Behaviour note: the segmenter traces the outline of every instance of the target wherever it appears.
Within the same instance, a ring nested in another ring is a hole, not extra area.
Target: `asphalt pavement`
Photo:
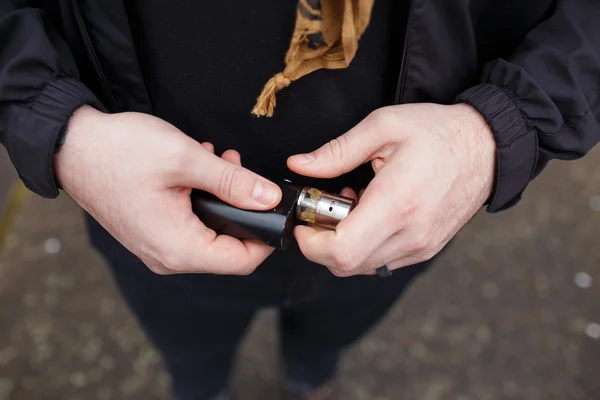
[[[343,362],[340,375],[345,400],[391,400],[600,399],[600,148],[581,161],[553,163],[530,187],[523,200],[515,209],[495,215],[481,213],[463,230],[440,262],[410,288],[381,324],[349,351]],[[57,200],[45,200],[32,195],[24,197],[17,187],[17,210],[4,239],[4,248],[0,260],[0,400],[165,399],[168,381],[158,354],[147,340],[119,295],[102,259],[88,247],[81,211],[65,194]],[[232,385],[241,400],[276,399],[280,375],[276,353],[275,310],[267,310],[257,317],[238,354]],[[0,215],[5,216],[14,176],[0,152]]]

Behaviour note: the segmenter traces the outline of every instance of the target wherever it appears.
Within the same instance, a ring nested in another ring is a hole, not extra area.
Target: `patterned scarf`
[[[290,85],[294,81],[318,69],[339,69],[346,68],[355,56],[358,46],[358,42],[369,22],[374,0],[318,0],[298,0],[296,23],[290,46],[285,57],[286,68],[273,76],[265,85],[252,112],[256,116],[272,117],[276,103],[276,92]]]

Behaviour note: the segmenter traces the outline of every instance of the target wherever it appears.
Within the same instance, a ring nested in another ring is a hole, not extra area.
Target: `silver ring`
[[[389,269],[387,264],[384,264],[384,265],[376,269],[376,271],[380,278],[384,278],[389,277],[393,274],[392,273]]]

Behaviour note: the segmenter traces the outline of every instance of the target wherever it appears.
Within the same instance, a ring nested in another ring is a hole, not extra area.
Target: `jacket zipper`
[[[109,100],[112,112],[117,111],[116,103],[107,78],[102,68],[96,53],[81,13],[77,0],[72,0],[71,2],[73,6],[74,14],[84,42],[90,56],[91,56],[94,68],[97,75],[103,91],[108,99]]]
[[[395,104],[400,104],[401,97],[403,93],[404,89],[404,85],[406,77],[409,48],[411,40],[412,26],[412,17],[413,1],[409,0],[408,16],[407,19],[405,36],[404,41],[403,54],[402,56],[399,74],[395,99]]]

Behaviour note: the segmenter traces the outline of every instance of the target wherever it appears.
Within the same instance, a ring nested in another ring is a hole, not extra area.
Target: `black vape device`
[[[266,211],[250,211],[237,208],[222,201],[212,194],[198,190],[194,190],[191,195],[193,211],[208,228],[212,229],[219,234],[223,234],[242,239],[252,239],[261,241],[279,250],[285,250],[293,240],[293,229],[297,224],[309,223],[332,229],[355,207],[355,200],[329,193],[310,187],[297,186],[286,180],[273,182],[279,185],[282,191],[282,200],[274,209]]]

